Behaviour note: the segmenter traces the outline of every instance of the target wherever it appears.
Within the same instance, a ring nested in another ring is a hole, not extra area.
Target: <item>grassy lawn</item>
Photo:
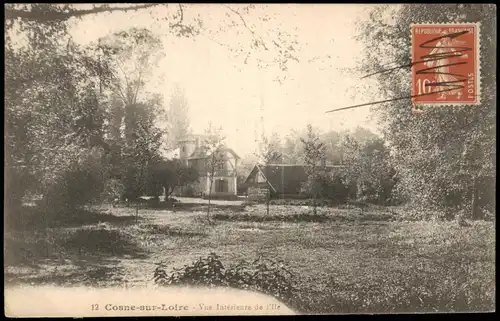
[[[318,313],[448,311],[494,310],[495,288],[495,231],[493,222],[472,222],[470,227],[460,227],[456,222],[422,221],[409,222],[395,220],[382,209],[374,210],[361,214],[357,210],[339,209],[321,209],[317,218],[308,218],[309,209],[298,206],[272,205],[269,218],[263,205],[242,207],[214,206],[213,217],[217,218],[215,226],[205,224],[204,204],[190,207],[179,208],[174,211],[141,209],[136,223],[134,209],[103,207],[98,214],[89,215],[87,221],[81,217],[83,226],[67,224],[63,227],[29,227],[5,232],[5,284],[31,284],[82,285],[101,287],[147,287],[155,285],[152,279],[156,262],[164,261],[170,268],[179,268],[213,252],[217,253],[225,265],[262,256],[282,260],[299,281],[300,295],[290,298],[291,306],[301,311]]]

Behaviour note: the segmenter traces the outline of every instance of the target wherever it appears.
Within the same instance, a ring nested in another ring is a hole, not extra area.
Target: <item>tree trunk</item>
[[[269,210],[270,196],[270,192],[269,190],[266,194],[267,195],[266,204],[266,208],[267,214],[269,217]]]
[[[210,218],[210,214],[211,200],[211,196],[213,180],[214,179],[210,179],[209,190],[208,197],[208,201],[207,216],[207,220],[209,224],[211,223]]]
[[[143,186],[144,173],[144,169],[141,165],[139,175],[137,182],[138,192],[139,197],[137,197],[136,204],[136,223],[138,222],[138,218],[139,206],[141,198],[140,197],[145,194],[143,190],[144,184]]]

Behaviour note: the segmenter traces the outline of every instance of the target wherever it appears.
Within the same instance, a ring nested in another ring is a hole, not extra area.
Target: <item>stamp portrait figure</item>
[[[444,31],[440,33],[443,37],[436,43],[436,47],[430,52],[429,56],[441,58],[437,60],[431,59],[425,62],[425,65],[429,68],[435,68],[435,82],[439,84],[445,84],[440,86],[436,86],[436,92],[439,92],[438,100],[446,99],[446,95],[456,95],[458,101],[463,94],[461,89],[448,90],[449,86],[453,86],[461,82],[462,82],[456,75],[451,72],[450,65],[454,63],[456,58],[467,59],[469,55],[456,50],[457,45],[463,44],[463,42],[449,37],[447,33]]]

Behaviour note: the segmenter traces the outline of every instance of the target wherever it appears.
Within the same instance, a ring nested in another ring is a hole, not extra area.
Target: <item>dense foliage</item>
[[[12,20],[7,31],[5,50],[5,113],[6,123],[5,146],[5,160],[6,188],[9,192],[6,196],[6,205],[8,214],[22,202],[23,197],[32,194],[43,195],[46,200],[53,199],[63,186],[71,186],[72,190],[66,189],[59,199],[65,205],[76,206],[86,202],[100,194],[104,172],[98,168],[105,160],[104,155],[108,147],[104,139],[105,100],[98,86],[111,78],[112,71],[106,63],[101,64],[91,48],[84,48],[73,43],[66,33],[66,25],[62,23],[19,23],[16,31]],[[75,180],[79,182],[77,186],[73,186]],[[34,5],[33,10],[37,9],[39,5]]]
[[[136,27],[102,36],[97,42],[82,46],[75,43],[68,31],[70,26],[81,18],[113,12],[128,12],[149,10],[152,23],[162,23],[166,28],[165,32],[178,37],[193,37],[202,33],[217,43],[217,35],[232,30],[239,32],[235,26],[245,29],[245,35],[250,39],[248,47],[242,45],[226,47],[247,64],[254,52],[273,54],[272,64],[285,71],[289,61],[296,61],[297,42],[288,34],[280,32],[277,39],[270,34],[261,36],[254,31],[255,22],[246,20],[249,12],[258,10],[252,4],[236,8],[229,5],[220,5],[227,13],[227,19],[216,26],[205,27],[203,14],[197,14],[194,6],[179,4],[91,4],[84,6],[69,4],[6,4],[5,84],[5,114],[6,122],[5,149],[6,211],[13,214],[26,198],[42,196],[46,203],[60,208],[62,212],[88,204],[101,198],[108,199],[120,196],[132,199],[149,192],[158,195],[160,184],[170,193],[174,185],[194,180],[196,175],[165,164],[161,151],[164,144],[172,146],[190,129],[187,120],[187,103],[180,87],[173,94],[168,115],[170,136],[158,126],[158,120],[164,120],[162,96],[146,90],[152,71],[165,56],[162,40],[148,29]],[[151,173],[163,167],[164,174],[161,183],[151,180]],[[255,56],[254,63],[263,68],[272,67],[262,63],[263,57]],[[257,18],[267,21],[272,18],[265,12]],[[172,177],[171,172],[180,176],[166,181],[165,177]]]
[[[249,48],[241,44],[231,50],[247,62],[252,52],[262,53],[253,61],[262,68],[268,60],[286,74],[288,63],[297,61],[298,43],[292,36],[283,32],[270,32],[261,37],[254,30],[255,24],[245,20],[249,11],[260,11],[252,4],[237,9],[225,4],[229,18],[213,30],[205,29],[200,15],[187,16],[187,5],[152,4],[117,6],[106,4],[91,5],[86,9],[72,5],[34,4],[7,4],[5,27],[5,152],[6,210],[13,215],[26,197],[42,196],[46,204],[64,212],[116,194],[132,198],[151,192],[159,195],[161,185],[169,191],[181,181],[194,181],[196,174],[165,168],[180,177],[159,184],[150,174],[164,165],[161,150],[165,141],[174,143],[190,129],[186,119],[187,103],[180,88],[172,96],[170,117],[183,122],[170,137],[157,125],[164,109],[162,96],[145,90],[153,69],[164,56],[162,41],[148,29],[132,28],[101,37],[98,42],[83,46],[75,43],[68,32],[69,24],[82,17],[109,12],[164,8],[169,13],[162,19],[167,21],[168,31],[176,36],[189,37],[204,33],[211,39],[238,26],[246,30]],[[420,22],[480,22],[481,106],[446,106],[427,110],[419,116],[411,114],[409,100],[399,100],[375,107],[383,128],[383,138],[362,139],[337,132],[314,133],[324,146],[321,152],[330,163],[347,165],[345,171],[332,180],[344,182],[352,199],[351,187],[356,186],[356,199],[383,204],[404,202],[454,213],[466,213],[474,219],[494,212],[495,148],[496,111],[495,98],[495,68],[494,7],[488,5],[414,4],[397,6],[380,5],[371,10],[369,17],[360,22],[360,39],[366,46],[360,68],[364,71],[379,71],[388,65],[408,65],[410,58],[409,24]],[[301,143],[301,138],[307,140],[307,129],[286,136],[283,142],[276,134],[263,142],[262,162],[307,163],[311,161],[309,144]],[[409,68],[399,68],[392,72],[375,74],[382,96],[392,98],[408,95],[410,90]],[[322,182],[307,187],[317,197],[329,197],[334,183]],[[271,18],[264,12],[258,12],[259,19],[267,21]]]
[[[344,138],[344,160],[347,165],[343,170],[344,174],[343,179],[345,186],[354,187],[356,193],[353,198],[363,201],[385,205],[390,205],[394,197],[393,192],[396,181],[395,173],[390,155],[389,150],[382,138],[372,135],[364,140],[357,140],[349,135]]]
[[[305,165],[305,169],[307,176],[307,181],[305,182],[303,187],[309,195],[311,195],[313,199],[313,213],[316,214],[316,199],[320,196],[323,185],[322,184],[322,178],[326,176],[326,171],[325,167],[326,157],[325,153],[326,149],[325,145],[316,133],[311,125],[307,125],[307,134],[305,138],[301,139],[303,146],[304,153],[303,156],[303,162]]]
[[[360,23],[361,31],[360,38],[366,45],[364,59],[360,68],[368,73],[385,69],[389,66],[398,66],[407,65],[410,61],[411,39],[409,29],[411,23],[439,22],[443,23],[480,22],[481,106],[444,106],[425,110],[423,116],[410,114],[411,104],[409,100],[400,100],[374,107],[380,117],[384,130],[384,135],[390,144],[394,157],[394,164],[398,178],[397,194],[416,205],[448,210],[452,214],[462,210],[470,217],[477,218],[487,211],[494,211],[494,198],[493,194],[495,174],[495,138],[496,118],[495,89],[495,31],[496,12],[493,5],[439,4],[409,4],[396,7],[383,5],[377,6],[370,14],[370,18]],[[382,94],[386,99],[407,96],[410,92],[410,68],[399,68],[390,73],[381,73],[375,76]]]

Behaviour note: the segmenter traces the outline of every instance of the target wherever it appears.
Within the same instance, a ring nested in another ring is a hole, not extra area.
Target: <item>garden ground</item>
[[[169,210],[140,209],[138,219],[133,208],[104,206],[94,213],[83,212],[78,215],[80,222],[48,222],[42,229],[36,218],[22,227],[5,231],[5,282],[7,286],[18,284],[105,287],[154,287],[153,275],[157,262],[165,262],[170,268],[179,268],[213,252],[219,255],[224,265],[259,257],[266,257],[281,260],[300,281],[301,296],[290,299],[305,312],[324,313],[446,311],[494,311],[495,281],[495,237],[494,222],[473,221],[469,227],[461,227],[455,222],[433,221],[403,221],[384,209],[373,209],[361,215],[356,209],[320,208],[318,216],[312,216],[308,207],[272,205],[268,217],[265,206],[259,205],[250,206],[225,204],[215,205],[211,216],[216,219],[214,225],[206,224],[206,204],[192,204]]]

